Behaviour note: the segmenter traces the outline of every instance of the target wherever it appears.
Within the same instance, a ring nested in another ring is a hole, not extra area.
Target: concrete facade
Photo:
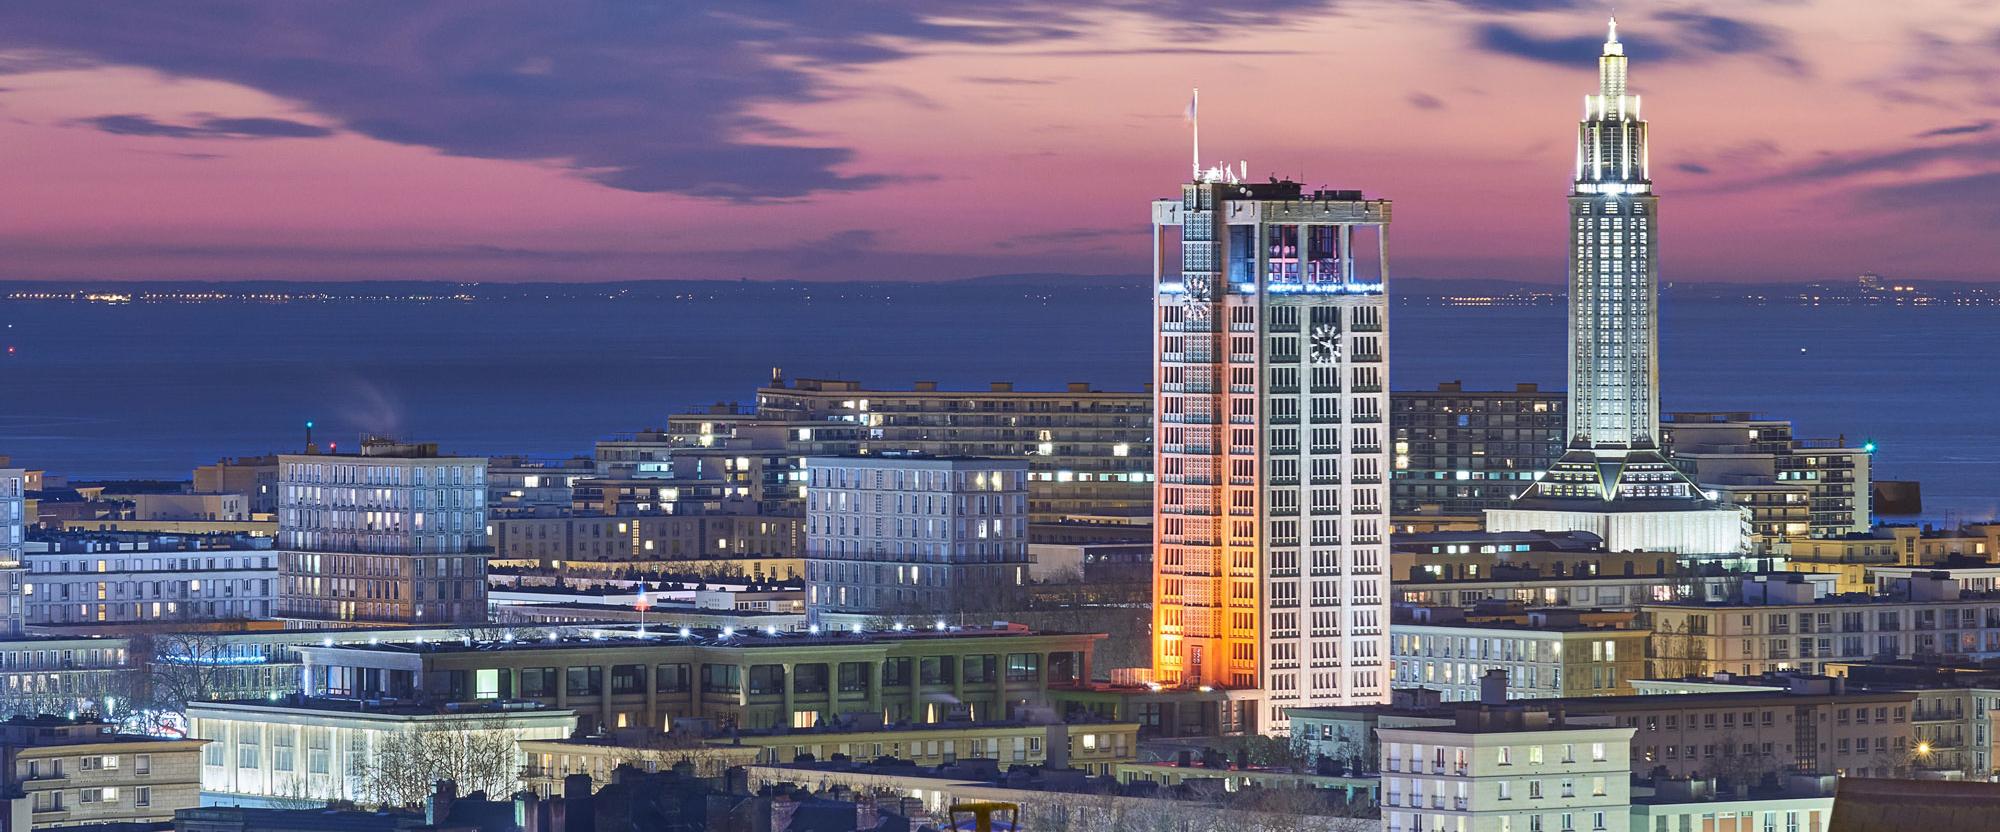
[[[1028,462],[1017,460],[886,455],[806,458],[807,480],[807,607],[809,618],[829,614],[940,617],[967,624],[985,610],[1006,610],[1028,580],[1027,507]]]

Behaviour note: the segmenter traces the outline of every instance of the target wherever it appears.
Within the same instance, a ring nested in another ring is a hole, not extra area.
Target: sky
[[[0,279],[301,279],[603,280],[672,278],[929,280],[1012,273],[1141,274],[1149,268],[1148,200],[1173,195],[1189,171],[1190,133],[1181,116],[1192,86],[1202,87],[1202,145],[1208,159],[1396,201],[1390,251],[1394,276],[1560,281],[1573,138],[1609,14],[1616,11],[1650,129],[1667,281],[1847,280],[1864,271],[1908,279],[2000,280],[2000,4],[1984,0],[1735,0],[1704,3],[1565,0],[953,0],[660,2],[537,0],[296,2],[207,0],[12,0],[0,12]]]

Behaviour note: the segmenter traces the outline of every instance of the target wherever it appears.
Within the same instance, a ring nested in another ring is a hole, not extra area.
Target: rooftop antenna
[[[1199,147],[1199,136],[1198,113],[1199,91],[1195,86],[1190,102],[1184,112],[1185,119],[1193,127],[1192,175],[1198,182],[1202,177],[1202,170],[1201,155]]]

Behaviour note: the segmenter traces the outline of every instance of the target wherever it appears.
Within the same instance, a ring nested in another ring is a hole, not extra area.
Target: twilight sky
[[[206,0],[14,0],[0,8],[0,278],[316,279],[938,278],[1019,272],[1138,273],[1149,267],[1146,201],[1171,194],[1187,174],[1189,134],[1180,117],[1191,85],[1200,84],[1206,156],[1397,201],[1391,251],[1396,276],[1560,280],[1573,136],[1610,6],[1587,0],[958,0],[657,2],[536,0],[299,2]],[[1871,269],[1896,278],[2000,279],[2000,4],[1984,0],[1738,0],[1704,3],[1628,1],[1616,9],[1652,134],[1654,177],[1662,197],[1662,271],[1668,280],[1844,279]]]

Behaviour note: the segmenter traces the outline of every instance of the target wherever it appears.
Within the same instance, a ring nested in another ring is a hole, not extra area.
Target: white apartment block
[[[1490,706],[1461,708],[1453,724],[1378,728],[1382,777],[1382,815],[1384,832],[1628,832],[1631,823],[1630,744],[1635,729],[1611,725],[1609,719],[1566,719],[1536,710]]]
[[[38,552],[25,555],[23,594],[28,624],[48,624],[208,620],[267,619],[275,615],[278,588],[277,553],[269,551],[235,550],[167,551],[123,550],[90,552]]]
[[[440,456],[435,446],[369,440],[358,454],[308,454],[279,456],[279,520],[280,616],[325,622],[442,623],[483,622],[486,618],[486,458]]]
[[[1183,186],[1181,199],[1154,202],[1156,453],[1154,682],[1171,687],[1215,686],[1251,692],[1244,708],[1228,716],[1229,729],[1283,732],[1288,707],[1377,703],[1388,699],[1385,443],[1387,358],[1386,233],[1391,204],[1350,191],[1305,191],[1296,182],[1242,183],[1218,168]]]
[[[1395,623],[1392,627],[1391,648],[1396,688],[1423,687],[1438,691],[1445,702],[1478,701],[1486,674],[1497,670],[1506,672],[1508,700],[1631,694],[1631,680],[1644,677],[1648,631],[1639,628],[1584,625],[1547,620],[1551,617],[1539,614],[1524,622]]]
[[[1026,460],[881,454],[865,456],[811,457],[805,459],[807,518],[807,610],[814,620],[827,613],[875,615],[954,615],[1004,607],[1013,590],[1027,583],[1027,498],[1028,464]]]

